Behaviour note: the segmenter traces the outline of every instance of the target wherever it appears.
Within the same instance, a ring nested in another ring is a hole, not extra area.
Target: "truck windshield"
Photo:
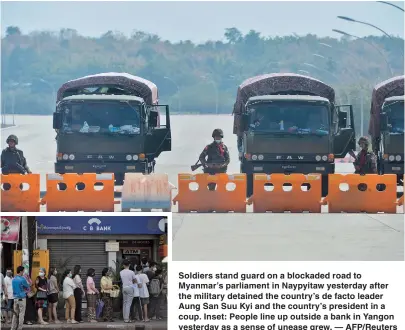
[[[140,107],[139,103],[134,103],[114,101],[85,101],[83,102],[73,102],[65,104],[62,109],[64,116],[63,131],[68,132],[93,133],[108,133],[131,134],[140,134]]]
[[[282,133],[280,132],[295,134],[304,134],[329,135],[329,119],[328,108],[326,105],[306,102],[300,102],[294,101],[292,102],[280,101],[278,102],[264,102],[253,104],[248,106],[249,120],[249,130],[257,132]]]
[[[387,106],[388,115],[388,119],[390,126],[390,132],[393,133],[404,133],[404,102],[402,101],[397,101]]]

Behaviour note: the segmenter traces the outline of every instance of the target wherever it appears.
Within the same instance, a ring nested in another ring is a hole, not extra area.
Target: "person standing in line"
[[[113,283],[111,277],[111,273],[109,269],[110,268],[104,268],[102,272],[101,285],[101,296],[103,303],[104,301],[103,314],[103,318],[104,322],[113,322],[113,310],[112,299],[110,295],[111,291],[113,288]]]
[[[63,298],[65,299],[65,303],[66,307],[65,316],[67,323],[77,324],[79,323],[76,319],[75,321],[76,302],[74,296],[74,290],[76,289],[76,285],[72,279],[72,273],[70,269],[69,269],[64,272],[64,273],[62,277],[63,289]]]
[[[143,273],[143,267],[141,266],[137,266],[136,269],[137,273],[136,278],[137,276],[137,281],[142,284],[142,288],[140,288],[140,293],[141,303],[143,307],[143,318],[144,322],[150,322],[148,315],[149,294],[148,290],[147,285],[149,282],[148,276],[147,275]]]
[[[120,273],[122,283],[123,293],[123,317],[125,323],[133,323],[130,319],[130,315],[131,307],[134,295],[133,284],[138,282],[133,271],[129,270],[130,263],[127,259],[123,263],[124,269]]]
[[[93,323],[97,323],[96,316],[96,306],[97,296],[99,295],[99,291],[98,290],[95,286],[94,278],[95,274],[95,270],[93,268],[89,268],[87,272],[87,279],[86,283],[87,293],[87,302],[88,318],[89,322]]]
[[[82,281],[81,274],[81,266],[77,264],[74,268],[73,273],[73,280],[74,282],[76,287],[74,291],[75,303],[75,320],[79,322],[79,323],[83,323],[82,316],[82,300],[84,295],[85,297],[85,293]]]
[[[51,323],[55,322],[54,323],[58,324],[62,323],[58,320],[57,314],[57,310],[58,300],[59,289],[56,276],[57,272],[56,268],[52,268],[49,270],[48,289],[48,321]]]
[[[138,283],[133,284],[134,296],[133,301],[132,299],[131,318],[132,319],[136,321],[142,321],[145,319],[143,318],[142,305],[140,295],[140,289],[142,288],[142,284],[138,282]]]
[[[12,286],[13,274],[11,269],[7,269],[6,272],[6,276],[4,280],[4,288],[7,299],[7,304],[6,321],[9,325],[10,324],[12,320],[12,311],[14,307],[14,302],[13,291]]]
[[[36,279],[35,284],[36,290],[37,288],[36,301],[36,305],[38,317],[38,321],[40,325],[45,325],[50,324],[43,320],[43,309],[45,309],[48,307],[47,302],[47,286],[48,288],[47,280],[44,268],[40,268],[39,275]]]
[[[36,293],[33,288],[35,288],[29,274],[29,268],[28,264],[26,264],[22,267],[24,267],[24,271],[23,276],[26,280],[29,285],[29,287],[26,292],[26,306],[25,313],[24,324],[31,325],[35,322],[36,318],[35,307],[35,293]]]
[[[12,281],[12,286],[14,298],[14,310],[15,314],[13,316],[11,330],[21,330],[23,327],[25,313],[26,307],[26,298],[27,296],[26,291],[30,288],[29,284],[23,276],[24,272],[24,267],[18,265],[17,270],[17,275]]]
[[[161,308],[162,298],[163,284],[162,270],[158,268],[155,272],[155,276],[152,279],[149,286],[150,303],[149,314],[149,318],[153,320],[157,319],[160,320],[162,319],[160,312]]]

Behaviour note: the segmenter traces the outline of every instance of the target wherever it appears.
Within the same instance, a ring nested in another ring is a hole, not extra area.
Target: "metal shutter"
[[[100,286],[101,273],[104,267],[108,267],[108,254],[105,250],[105,243],[106,241],[92,240],[88,238],[84,238],[83,240],[56,240],[48,239],[47,245],[50,252],[50,267],[58,267],[61,263],[71,257],[73,258],[67,263],[67,267],[64,269],[58,269],[58,272],[62,272],[66,269],[71,269],[73,273],[74,265],[80,265],[82,269],[82,274],[81,272],[84,288],[86,289],[87,270],[90,268],[94,268],[96,272],[95,280],[96,286],[99,290]]]

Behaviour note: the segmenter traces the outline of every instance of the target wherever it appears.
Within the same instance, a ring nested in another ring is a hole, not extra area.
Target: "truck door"
[[[350,150],[355,150],[356,148],[355,133],[354,118],[352,105],[341,105],[335,106],[334,119],[334,125],[333,148],[335,158],[344,158]]]
[[[170,120],[169,105],[155,105],[153,106],[149,106],[147,113],[149,117],[148,120],[148,124],[147,133],[145,137],[145,153],[149,155],[154,155],[153,158],[155,158],[159,156],[161,152],[167,151],[171,151],[171,131]],[[165,116],[165,125],[162,124],[162,119],[159,119],[159,107],[164,107],[166,111]]]

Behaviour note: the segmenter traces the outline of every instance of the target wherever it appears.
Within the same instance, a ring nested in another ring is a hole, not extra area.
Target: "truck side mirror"
[[[346,128],[347,126],[347,112],[341,111],[339,111],[338,114],[338,127],[341,128]]]
[[[158,115],[159,115],[157,111],[152,111],[154,110],[150,111],[149,118],[149,123],[150,127],[154,127],[153,128],[158,126]]]
[[[58,112],[55,112],[53,115],[53,129],[61,129],[62,127],[62,113]]]
[[[380,114],[380,129],[383,133],[384,132],[388,131],[388,119],[387,112],[386,114],[385,112]]]

